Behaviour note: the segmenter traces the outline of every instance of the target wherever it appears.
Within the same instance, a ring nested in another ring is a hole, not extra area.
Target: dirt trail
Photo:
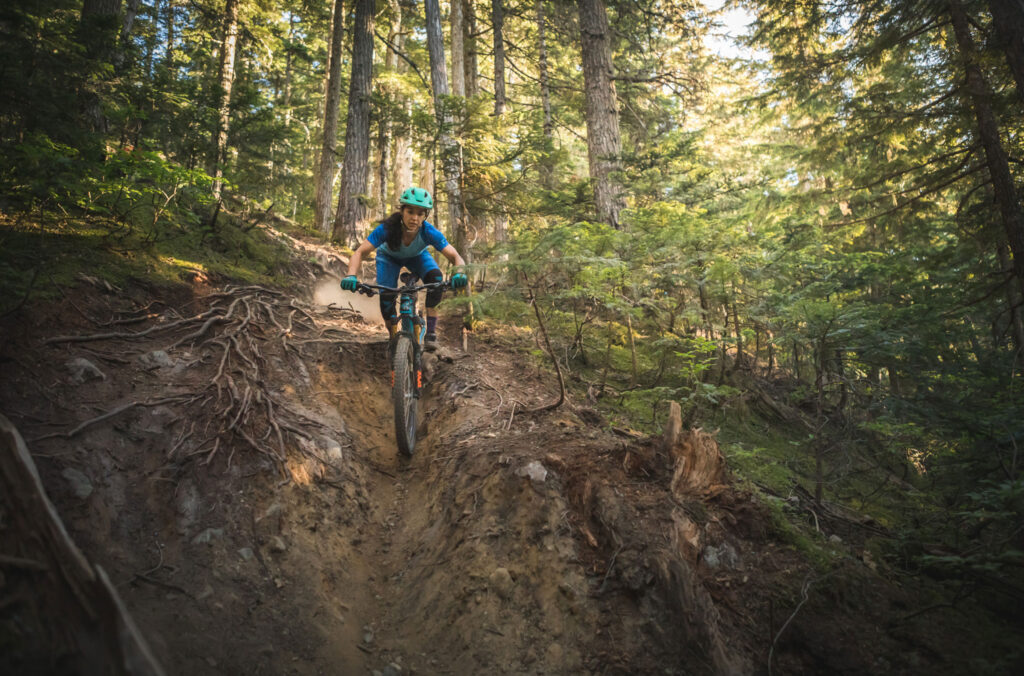
[[[245,296],[253,311],[235,339],[253,349],[229,360],[229,326],[169,350],[177,335],[44,344],[46,336],[105,332],[95,324],[143,317],[133,331],[201,313],[218,302],[219,289],[157,290],[139,286],[116,296],[84,287],[71,299],[38,309],[27,321],[9,325],[2,347],[0,409],[18,425],[67,527],[89,559],[106,568],[161,664],[172,674],[752,673],[772,649],[777,673],[884,673],[933,660],[938,648],[918,642],[911,654],[879,628],[893,598],[849,581],[873,578],[866,566],[850,561],[840,599],[802,609],[785,643],[765,639],[799,601],[800,582],[816,577],[799,556],[771,541],[767,513],[734,487],[681,497],[671,490],[673,467],[655,440],[606,432],[597,412],[571,404],[541,417],[520,413],[527,406],[552,400],[551,381],[496,335],[475,335],[467,355],[449,333],[446,349],[429,359],[421,438],[413,459],[400,458],[395,449],[383,328],[329,308],[328,286],[309,305],[272,294]],[[274,430],[248,407],[231,421],[215,415],[230,388],[241,402],[262,402],[279,421],[287,453],[275,461]],[[59,640],[25,629],[6,664],[21,667],[60,652]],[[184,392],[209,392],[209,396],[129,408],[66,438],[54,436],[121,404],[154,401]],[[31,550],[31,535],[0,528],[2,552],[24,555]],[[47,583],[43,573],[21,572],[0,580],[0,589]],[[204,427],[224,425],[225,446],[200,443]],[[73,374],[74,359],[88,359],[101,375]],[[260,307],[281,309],[278,319],[257,325]],[[235,375],[223,388],[210,385],[226,371]],[[835,631],[820,628],[825,617],[838,621]],[[856,614],[876,602],[875,617]]]

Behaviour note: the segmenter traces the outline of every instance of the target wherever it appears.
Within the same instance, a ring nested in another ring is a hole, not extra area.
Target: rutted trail
[[[597,412],[574,404],[537,416],[516,412],[553,398],[553,383],[497,336],[475,335],[469,355],[454,347],[428,357],[420,439],[413,459],[400,458],[395,445],[383,330],[343,311],[257,290],[238,302],[251,310],[221,324],[182,343],[194,326],[178,318],[202,315],[238,296],[216,290],[159,299],[141,287],[114,299],[94,290],[78,290],[75,316],[60,302],[11,329],[4,353],[0,410],[17,422],[68,530],[89,559],[105,568],[160,661],[171,674],[530,673],[746,673],[764,659],[774,603],[794,607],[792,580],[811,574],[799,556],[770,542],[768,517],[747,495],[726,484],[680,490],[681,460],[659,440],[607,431]],[[849,603],[808,608],[792,624],[796,639],[775,648],[776,663],[791,673],[871,671],[871,654],[862,645],[898,647],[874,619],[853,615],[865,604],[889,613],[876,591],[844,590]],[[146,334],[46,345],[48,335],[97,332],[83,316],[138,317],[156,302],[164,309],[143,317]],[[69,647],[43,629],[59,608],[38,608],[38,628],[21,637],[24,656],[44,665]],[[4,554],[41,556],[31,533],[0,529]],[[813,650],[823,614],[843,616],[827,653]],[[3,580],[9,589],[37,589],[60,579],[29,571]],[[694,431],[685,443],[718,454],[712,438]],[[868,579],[869,571],[854,561],[845,579]],[[73,370],[85,359],[100,376]]]

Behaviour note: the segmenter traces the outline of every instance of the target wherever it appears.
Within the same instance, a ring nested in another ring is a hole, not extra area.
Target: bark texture
[[[545,140],[546,151],[541,161],[541,175],[542,185],[547,189],[551,190],[553,182],[553,168],[550,154],[553,147],[553,124],[547,62],[546,31],[546,22],[544,0],[537,0],[538,61],[539,73],[539,81],[543,114],[543,132]]]
[[[335,0],[333,12],[331,35],[328,63],[328,74],[326,86],[322,141],[318,167],[316,174],[316,193],[314,207],[314,224],[317,230],[326,234],[331,231],[331,215],[332,193],[337,163],[335,150],[341,90],[341,55],[344,30],[344,13],[343,0]]]
[[[124,58],[124,53],[128,46],[135,19],[138,13],[140,4],[139,0],[126,0],[125,11],[122,18],[120,38],[119,62],[123,65]]]
[[[356,0],[353,30],[353,50],[344,156],[337,215],[334,224],[333,240],[341,241],[346,237],[354,244],[365,228],[367,210],[365,196],[368,178],[370,138],[370,104],[372,80],[374,0]]]
[[[478,74],[479,68],[476,36],[477,32],[476,12],[471,0],[463,0],[464,24],[465,76],[465,96],[469,98],[479,95],[479,85]]]
[[[176,16],[176,12],[175,8],[176,0],[165,0],[165,47],[164,64],[170,66],[173,62],[173,57],[175,44]]]
[[[502,0],[492,0],[492,14],[494,57],[494,110],[496,115],[503,115],[506,106],[504,40],[503,35],[504,11]]]
[[[612,174],[620,169],[621,141],[611,55],[610,34],[606,10],[602,0],[578,0],[585,91],[588,155],[590,174],[593,184],[598,218],[615,228],[619,228],[619,214],[623,206],[619,187]]]
[[[452,95],[465,97],[465,60],[464,9],[462,0],[452,0],[450,11],[450,39],[451,47]]]
[[[1004,51],[1007,63],[1015,79],[1018,98],[1024,104],[1024,0],[988,0],[999,47]]]
[[[217,127],[215,137],[213,182],[213,194],[216,201],[220,199],[223,186],[222,181],[227,154],[227,146],[230,116],[230,104],[234,75],[234,66],[238,35],[239,7],[239,0],[228,0],[225,7],[223,36],[221,45],[218,81]]]
[[[1007,154],[1002,145],[996,116],[990,104],[991,92],[980,65],[970,30],[969,20],[960,2],[955,0],[948,5],[955,36],[965,73],[965,90],[975,114],[978,135],[984,149],[987,167],[991,178],[993,192],[1013,258],[1013,269],[1018,286],[1024,279],[1024,215],[1009,166]]]
[[[443,47],[443,39],[438,0],[425,0],[426,23],[432,85],[437,121],[439,129],[439,145],[448,206],[449,226],[454,246],[464,255],[466,230],[464,219],[464,210],[461,186],[461,147],[452,135],[452,116],[445,101],[450,94],[447,79]]]
[[[413,184],[413,154],[407,133],[393,133],[392,165],[391,169],[392,183],[391,199],[384,211],[399,204],[400,194],[406,188]],[[399,31],[396,35],[393,43],[398,51],[404,50],[405,36],[405,31]],[[412,113],[410,100],[406,99],[404,103],[404,119],[409,119]],[[404,2],[399,2],[399,8],[404,23],[405,12],[415,9]],[[403,59],[397,59],[396,69],[400,72],[406,72],[409,66]]]
[[[711,492],[721,487],[725,480],[725,461],[714,434],[708,434],[700,428],[683,431],[681,408],[677,402],[670,402],[670,410],[663,437],[663,449],[673,461],[674,467],[671,489],[674,495],[681,498],[689,494]]]
[[[382,110],[378,125],[378,157],[376,187],[377,210],[382,213],[386,212],[391,203],[388,182],[394,162],[392,152],[395,146],[392,141],[394,123],[390,113]],[[388,4],[391,12],[391,22],[388,33],[388,43],[397,47],[401,39],[402,19],[402,8],[397,0],[390,0]],[[400,69],[400,59],[394,49],[386,49],[385,54],[385,71],[396,72]],[[392,100],[396,99],[394,89],[385,83],[379,87],[383,98]]]

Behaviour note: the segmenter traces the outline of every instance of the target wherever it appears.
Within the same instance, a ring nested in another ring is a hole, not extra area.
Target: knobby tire
[[[406,335],[400,335],[396,343],[393,358],[394,385],[393,394],[396,440],[400,452],[407,456],[412,456],[416,440],[417,406],[414,357],[414,347],[412,339]]]

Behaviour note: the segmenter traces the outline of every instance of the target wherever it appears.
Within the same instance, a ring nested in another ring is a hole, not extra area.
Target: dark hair
[[[402,216],[401,211],[396,211],[381,222],[386,228],[387,232],[386,243],[391,251],[397,251],[401,248],[402,242]]]

